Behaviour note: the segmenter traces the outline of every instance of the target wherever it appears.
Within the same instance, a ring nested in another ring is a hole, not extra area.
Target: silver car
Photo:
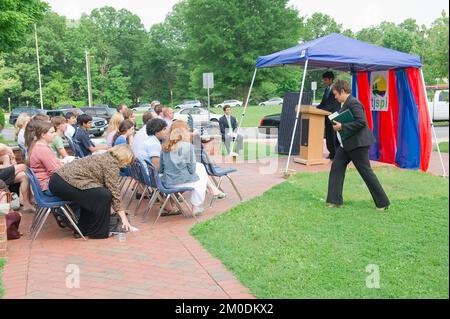
[[[175,109],[181,109],[197,107],[201,107],[202,105],[200,101],[198,100],[189,100],[191,101],[186,101],[181,104],[175,106]]]
[[[266,101],[262,102],[257,105],[261,106],[282,106],[283,102],[283,99],[281,98],[273,98]]]

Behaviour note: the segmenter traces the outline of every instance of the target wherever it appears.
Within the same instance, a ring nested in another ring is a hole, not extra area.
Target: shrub
[[[0,111],[0,133],[4,127],[5,123],[5,117],[4,112],[1,108]]]

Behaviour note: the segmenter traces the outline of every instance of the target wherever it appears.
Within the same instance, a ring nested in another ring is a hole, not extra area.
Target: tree
[[[308,18],[305,24],[301,38],[303,41],[307,41],[315,39],[321,37],[325,36],[331,33],[342,33],[342,24],[338,24],[333,18],[325,14],[319,13],[317,12],[312,14],[311,18]]]
[[[449,79],[449,62],[448,58],[449,50],[449,18],[443,10],[441,16],[433,22],[431,28],[426,30],[425,50],[423,55],[424,69],[424,75],[427,83],[434,84]]]
[[[201,73],[206,72],[215,72],[215,86],[225,88],[224,93],[231,97],[241,98],[245,99],[257,56],[268,54],[296,44],[300,36],[302,25],[302,20],[295,9],[287,7],[288,0],[233,0],[229,1],[215,0],[187,0],[183,12],[187,38],[186,57],[190,60],[196,62],[192,66],[190,81],[192,87],[198,92],[202,91],[202,80]]]
[[[32,24],[40,20],[45,12],[48,10],[48,4],[39,0],[9,0],[0,2],[0,52],[5,52],[13,50],[15,47],[19,46],[26,35],[31,32],[31,28]]]

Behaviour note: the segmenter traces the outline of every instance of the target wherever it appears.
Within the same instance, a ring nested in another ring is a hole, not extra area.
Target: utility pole
[[[38,74],[39,86],[40,98],[41,110],[43,110],[43,101],[42,86],[40,68],[40,64],[38,46],[37,29],[36,24],[34,24],[35,34],[36,53],[37,59]]]
[[[10,101],[11,103],[11,99],[9,96],[8,98],[9,112],[10,114],[11,112],[11,104]]]
[[[91,79],[90,66],[90,62],[89,58],[90,58],[88,51],[87,50],[85,51],[86,67],[87,78],[88,94],[88,105],[89,107],[92,106],[92,96]]]

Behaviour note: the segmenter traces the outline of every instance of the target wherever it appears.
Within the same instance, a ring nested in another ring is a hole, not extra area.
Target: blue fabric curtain
[[[399,108],[398,129],[398,144],[396,156],[396,162],[401,168],[416,169],[420,168],[420,140],[418,124],[418,109],[415,103],[414,97],[408,82],[407,75],[405,69],[396,71]]]

